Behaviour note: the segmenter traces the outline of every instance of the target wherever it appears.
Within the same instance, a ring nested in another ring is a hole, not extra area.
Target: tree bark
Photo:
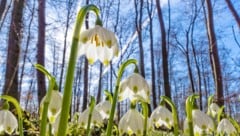
[[[95,102],[99,103],[101,99],[102,83],[102,75],[101,77],[102,73],[103,66],[101,62],[100,64],[99,68],[100,66],[99,77],[98,88],[97,97],[97,101]]]
[[[39,5],[38,12],[38,35],[37,52],[37,63],[43,65],[44,67],[45,63],[45,54],[44,56],[45,50],[45,4],[46,4],[45,0],[38,0],[38,7]],[[38,103],[40,106],[40,103],[43,97],[45,96],[46,92],[46,88],[45,75],[41,72],[37,70],[37,76],[38,94]]]
[[[17,0],[19,1],[14,1],[14,5],[12,15],[10,27],[9,32],[8,46],[6,71],[5,76],[5,82],[3,90],[3,93],[14,97],[15,98],[19,101],[18,82],[18,70],[19,66],[20,50],[20,46],[22,38],[22,33],[23,23],[22,19],[23,15],[24,4],[24,0]]]
[[[152,6],[148,1],[147,6],[149,21],[149,27],[150,43],[150,53],[151,59],[150,57],[151,63],[151,73],[152,89],[151,87],[152,93],[153,107],[154,109],[158,106],[157,102],[156,91],[155,79],[156,81],[155,76],[155,66],[154,57],[153,42],[153,21],[152,14],[153,8]]]
[[[135,22],[136,27],[138,36],[139,50],[139,54],[140,58],[139,59],[140,73],[144,78],[145,76],[144,61],[144,53],[142,39],[142,16],[143,4],[143,0],[139,0],[141,1],[139,2],[136,0],[134,0],[135,7],[135,11],[136,15]],[[138,11],[138,3],[140,3],[139,12]]]
[[[211,0],[206,0],[207,10],[208,11],[207,18],[207,28],[209,43],[210,58],[212,61],[211,60],[212,69],[215,85],[216,94],[217,100],[216,100],[218,105],[221,106],[225,105],[224,104],[224,100],[223,87],[222,79],[221,66],[219,58],[217,45],[217,41],[214,28],[213,13],[212,9]]]
[[[0,22],[2,19],[2,17],[6,7],[7,1],[8,0],[1,0],[0,7]]]
[[[83,111],[87,108],[88,100],[88,75],[89,71],[88,73],[89,70],[88,65],[88,61],[86,57],[85,56],[84,69],[84,80],[83,95],[83,100],[82,111]],[[85,24],[87,30],[89,28],[89,24],[88,20],[89,14],[86,15]],[[86,5],[90,4],[89,3],[89,0],[86,0]]]
[[[163,74],[164,84],[164,88],[165,96],[169,97],[171,100],[171,93],[169,80],[168,63],[167,45],[166,40],[166,34],[165,29],[164,22],[161,9],[160,5],[160,1],[158,0],[156,0],[156,4],[157,8],[159,21],[160,25],[161,36],[162,52],[162,62]]]
[[[227,5],[235,19],[237,23],[239,28],[240,28],[240,18],[232,3],[230,0],[226,0],[224,1],[228,4]]]

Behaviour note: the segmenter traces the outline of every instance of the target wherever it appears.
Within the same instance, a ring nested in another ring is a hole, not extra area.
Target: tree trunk
[[[237,23],[239,28],[240,28],[240,18],[238,14],[230,0],[226,0],[224,1],[228,4],[227,5],[235,19]]]
[[[217,44],[217,40],[215,35],[214,26],[213,17],[213,13],[212,9],[211,0],[206,0],[207,9],[208,13],[207,18],[207,28],[209,43],[210,58],[212,61],[211,66],[212,64],[212,69],[215,85],[217,101],[217,103],[219,106],[223,106],[224,104],[224,98],[223,89],[222,78],[221,67],[218,52]]]
[[[45,54],[44,56],[45,48],[45,0],[38,0],[39,7],[38,10],[38,35],[37,52],[37,63],[43,65],[44,67],[45,61]],[[41,72],[37,70],[37,75],[38,93],[38,102],[39,106],[42,99],[45,95],[46,94],[46,90],[45,75]]]
[[[161,40],[162,48],[162,62],[163,74],[164,84],[164,88],[165,96],[169,97],[171,100],[171,93],[169,80],[168,63],[167,45],[166,40],[166,34],[165,29],[164,22],[161,9],[160,5],[160,1],[158,0],[156,0],[156,4],[157,8],[159,21],[160,25],[161,36],[162,42]]]
[[[85,56],[84,69],[84,80],[83,95],[83,100],[82,111],[83,111],[87,108],[88,100],[88,75],[89,71],[88,73],[89,70],[88,65],[88,61],[86,57]],[[85,21],[86,29],[90,28],[89,27],[89,23],[88,20],[89,14],[87,14],[86,17]],[[90,4],[89,3],[89,0],[86,0],[86,5]]]
[[[140,59],[139,58],[140,73],[144,78],[145,76],[144,61],[144,53],[142,39],[142,16],[143,4],[143,0],[139,0],[141,1],[139,2],[136,0],[134,0],[135,7],[135,11],[136,15],[135,22],[136,27],[138,36],[139,49],[139,53]],[[140,3],[139,12],[138,11],[138,3]]]
[[[7,0],[1,0],[0,7],[0,22],[1,22],[3,14],[5,10],[7,2]]]
[[[9,32],[8,46],[6,71],[5,76],[5,82],[3,91],[5,95],[6,94],[12,96],[18,100],[19,100],[18,83],[18,70],[19,64],[20,50],[20,46],[22,38],[22,31],[23,25],[22,21],[24,5],[24,0],[17,0],[19,1],[14,1],[14,5],[12,15],[10,27]]]
[[[69,26],[70,17],[70,13],[71,7],[73,3],[69,1],[68,0],[67,7],[68,7],[67,10],[67,14],[66,23],[64,35],[64,43],[63,52],[62,61],[61,70],[60,77],[59,81],[60,79],[59,86],[59,91],[61,91],[62,87],[63,78],[65,63],[66,48],[67,44],[67,38]]]
[[[97,101],[95,102],[99,103],[101,99],[102,83],[102,75],[101,77],[102,73],[103,66],[101,62],[100,64],[99,68],[100,66],[99,77],[98,88],[97,97]]]
[[[153,42],[153,21],[152,14],[153,8],[152,6],[148,1],[147,6],[149,21],[150,21],[149,23],[149,27],[150,43],[150,51],[151,59],[150,57],[151,63],[151,73],[152,89],[151,87],[152,93],[153,107],[154,109],[158,106],[157,101],[156,92],[155,79],[156,81],[155,76],[155,66],[154,57]]]

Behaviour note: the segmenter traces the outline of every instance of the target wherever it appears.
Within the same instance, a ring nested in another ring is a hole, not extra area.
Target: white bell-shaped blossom
[[[152,113],[150,117],[152,121],[154,126],[158,128],[161,127],[167,127],[168,129],[172,129],[171,128],[173,125],[173,118],[172,114],[166,107],[162,106],[158,106]]]
[[[122,101],[128,98],[132,101],[134,101],[141,100],[141,101],[149,103],[150,101],[150,88],[147,82],[141,75],[137,73],[133,73],[133,74],[124,80],[120,83],[120,90],[118,98],[119,101]]]
[[[62,94],[58,91],[54,90],[53,89],[52,94],[48,108],[48,118],[50,122],[50,123],[54,123],[56,118],[60,112],[61,111],[62,103]],[[46,96],[42,99],[41,104],[41,105],[43,104]]]
[[[91,122],[90,126],[101,126],[103,123],[103,119],[100,113],[95,109],[93,109],[92,113]],[[90,108],[87,108],[86,110],[82,112],[79,116],[79,120],[80,126],[86,129],[87,127],[89,114]]]
[[[134,109],[130,109],[127,113],[126,112],[120,120],[119,125],[120,136],[121,135],[125,134],[125,133],[130,135],[135,134],[138,136],[143,135],[144,123],[144,118],[139,112]]]
[[[111,61],[113,57],[118,55],[118,41],[114,33],[98,25],[94,26],[96,27],[83,31],[80,35],[80,49],[79,54],[80,56],[85,54],[90,64],[93,64],[96,60],[100,60],[104,65],[108,65],[110,61]]]
[[[209,111],[212,116],[215,117],[216,117],[217,113],[218,115],[218,110],[221,108],[215,103],[211,103],[209,107]]]
[[[113,105],[109,102],[111,101],[103,101],[101,102],[95,106],[95,110],[97,110],[101,115],[103,119],[108,119],[109,118],[112,106]],[[116,118],[116,112],[114,117]]]
[[[225,118],[221,120],[217,127],[217,133],[219,134],[223,134],[231,136],[233,136],[237,134],[237,132],[234,126],[233,125],[228,119]]]
[[[0,133],[4,131],[6,133],[10,135],[15,131],[13,130],[16,130],[18,126],[18,122],[16,118],[13,114],[13,113],[8,110],[1,110],[0,113]]]
[[[193,122],[194,128],[194,130],[196,126],[197,127],[205,133],[211,133],[214,129],[214,123],[211,117],[210,117],[206,114],[198,109],[194,109],[192,112]]]

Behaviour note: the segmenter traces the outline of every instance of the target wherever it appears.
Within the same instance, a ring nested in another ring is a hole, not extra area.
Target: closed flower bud
[[[14,131],[15,130],[16,130],[18,126],[18,122],[15,116],[8,110],[1,110],[0,113],[0,132],[4,132],[3,131],[8,134],[11,135]]]
[[[235,128],[232,124],[228,119],[224,118],[225,119],[222,119],[218,125],[217,129],[217,133],[219,134],[233,136],[237,135],[237,132]]]
[[[103,119],[101,115],[97,110],[93,109],[92,113],[91,122],[90,126],[101,126],[103,123]],[[87,127],[88,122],[89,112],[90,109],[88,107],[86,110],[82,112],[79,116],[79,120],[80,126],[86,129]]]

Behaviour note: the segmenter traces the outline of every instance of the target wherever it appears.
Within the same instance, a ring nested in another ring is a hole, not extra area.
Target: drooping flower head
[[[206,114],[198,109],[194,109],[192,112],[193,120],[194,130],[196,129],[194,128],[199,128],[201,130],[200,133],[211,133],[214,129],[214,123],[211,117],[210,117]]]
[[[3,131],[8,134],[11,135],[14,131],[15,130],[16,130],[18,126],[18,122],[16,118],[13,114],[13,113],[8,110],[4,109],[5,110],[1,110],[0,113],[0,132],[4,132]]]
[[[160,106],[158,107],[152,112],[151,117],[150,117],[153,123],[153,126],[157,127],[155,128],[159,128],[163,127],[166,128],[171,129],[171,128],[173,125],[173,118],[172,114],[166,107]]]
[[[218,125],[217,129],[217,133],[222,135],[226,135],[233,136],[237,135],[237,132],[234,126],[233,125],[228,119],[224,118],[225,119],[222,119]]]
[[[144,122],[144,118],[143,117],[139,112],[134,109],[130,109],[126,114],[125,113],[121,119],[120,118],[119,127],[120,135],[122,136],[124,134],[128,134],[130,135],[135,134],[141,136],[139,135],[143,135]]]
[[[92,127],[93,126],[101,126],[103,123],[103,119],[100,113],[95,109],[93,109],[92,114],[91,122],[90,126]],[[86,129],[88,124],[88,120],[90,108],[87,108],[86,110],[82,112],[79,116],[79,120],[80,126]]]
[[[111,105],[110,101],[108,101],[106,100],[101,102],[95,106],[95,110],[97,110],[101,115],[103,119],[108,119],[109,117],[109,116],[111,109],[112,105]]]
[[[147,82],[141,75],[137,73],[133,73],[133,74],[124,80],[120,83],[120,89],[118,101],[122,101],[128,98],[132,101],[136,101],[140,100],[140,101],[149,103],[150,101],[150,88]]]
[[[211,103],[210,107],[209,105],[209,110],[210,114],[212,117],[216,117],[217,113],[218,115],[218,110],[221,108],[215,103]]]
[[[95,26],[95,27],[82,32],[80,35],[80,55],[81,55],[85,54],[90,64],[93,64],[96,60],[100,60],[104,65],[108,65],[110,61],[111,61],[113,57],[118,55],[118,42],[116,37],[114,33],[98,25]]]
[[[54,91],[53,89],[52,94],[48,108],[48,118],[50,122],[50,123],[54,123],[56,119],[56,118],[60,112],[61,111],[62,101],[62,95],[59,91],[55,90]],[[45,99],[45,97],[44,97],[41,102],[41,106],[42,105]]]

